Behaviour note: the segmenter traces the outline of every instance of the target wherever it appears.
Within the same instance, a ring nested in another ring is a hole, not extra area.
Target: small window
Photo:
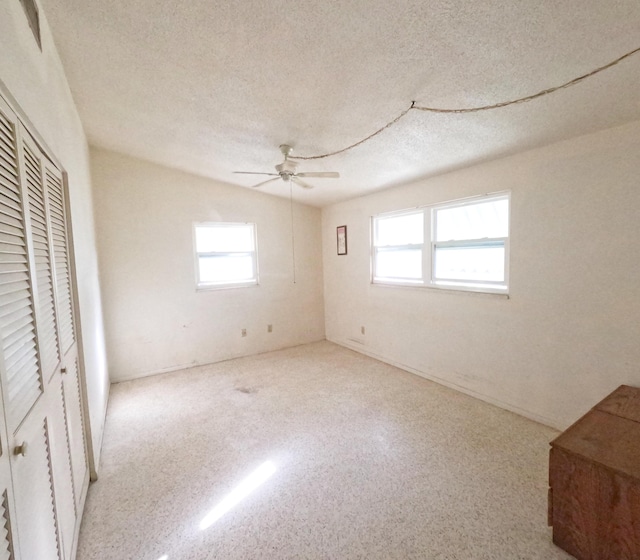
[[[508,286],[509,194],[498,194],[457,201],[401,212],[383,214],[373,217],[372,279],[374,283],[401,284],[490,292],[506,293]]]
[[[256,233],[255,224],[247,223],[233,223],[214,222],[194,224],[194,234],[196,255],[197,287],[201,289],[224,288],[258,285],[258,277]]]

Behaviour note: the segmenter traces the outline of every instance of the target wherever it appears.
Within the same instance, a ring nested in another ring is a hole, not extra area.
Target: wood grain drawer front
[[[554,543],[581,560],[638,560],[640,556],[640,481],[625,476],[568,452],[553,448],[550,455],[551,505]]]

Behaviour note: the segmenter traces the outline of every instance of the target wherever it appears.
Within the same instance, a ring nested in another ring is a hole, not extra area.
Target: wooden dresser
[[[640,560],[640,389],[623,385],[598,404],[551,443],[550,458],[549,523],[553,528],[553,542],[580,560]]]

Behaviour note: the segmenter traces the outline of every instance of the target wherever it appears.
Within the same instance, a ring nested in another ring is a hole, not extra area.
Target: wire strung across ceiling
[[[320,159],[343,153],[364,143],[381,133],[395,124],[412,110],[416,110],[437,113],[472,113],[496,109],[526,102],[551,94],[559,90],[570,87],[605,70],[614,66],[629,57],[640,52],[640,47],[627,53],[603,66],[597,68],[587,73],[560,85],[542,90],[534,94],[512,100],[501,102],[494,104],[468,108],[436,108],[416,105],[414,100],[409,107],[403,111],[394,119],[365,138],[342,149],[320,155],[308,156],[295,156],[294,159],[307,160]]]

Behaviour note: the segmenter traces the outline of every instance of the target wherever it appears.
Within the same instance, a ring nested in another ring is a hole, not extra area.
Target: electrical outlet
[[[361,326],[361,334],[364,335],[365,335],[365,327],[363,326]]]
[[[273,332],[273,325],[269,324],[267,327],[267,332],[269,333]]]
[[[247,329],[245,328],[244,327],[241,331],[241,335],[242,337],[246,337],[247,335]]]

